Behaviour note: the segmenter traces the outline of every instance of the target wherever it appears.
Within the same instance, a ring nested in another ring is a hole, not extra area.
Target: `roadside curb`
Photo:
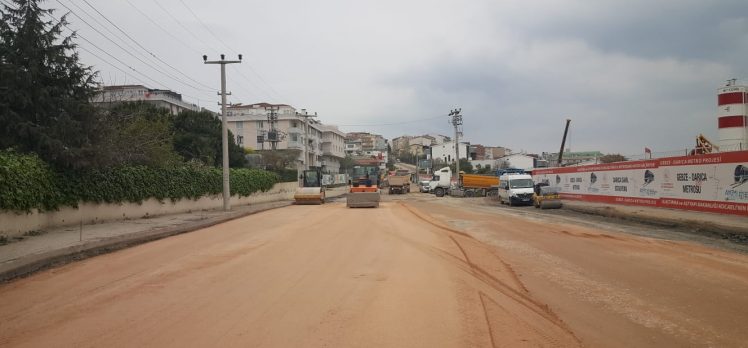
[[[744,244],[748,244],[748,233],[744,228],[699,220],[685,218],[681,219],[655,216],[622,211],[614,207],[605,205],[601,206],[585,206],[570,204],[564,204],[564,209],[580,213],[624,220],[656,226],[686,229],[700,234],[729,240],[736,243]]]
[[[178,226],[159,228],[88,242],[80,245],[76,245],[37,254],[28,255],[0,266],[0,283],[8,282],[15,279],[28,276],[36,272],[99,255],[108,253],[172,236],[195,231],[254,214],[274,209],[286,207],[292,205],[292,201],[279,201],[258,209],[229,214],[193,223],[186,223]]]

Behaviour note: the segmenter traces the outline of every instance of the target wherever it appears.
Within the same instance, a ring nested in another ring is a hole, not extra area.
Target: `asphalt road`
[[[50,270],[0,286],[0,346],[201,346],[328,347],[341,346],[393,347],[538,346],[739,346],[747,343],[748,295],[748,256],[689,243],[653,239],[545,217],[523,217],[449,198],[438,200],[428,195],[412,194],[382,204],[379,209],[347,209],[341,201],[319,206],[293,206],[260,213],[199,231],[168,238]]]

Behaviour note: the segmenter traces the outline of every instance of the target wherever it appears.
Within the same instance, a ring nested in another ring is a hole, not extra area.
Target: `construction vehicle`
[[[715,145],[710,141],[702,134],[698,134],[700,135],[696,137],[696,147],[692,150],[690,154],[692,155],[709,154],[715,152],[719,152],[719,146]]]
[[[429,191],[434,193],[438,197],[442,197],[445,195],[460,197],[473,197],[491,195],[495,195],[498,189],[499,181],[499,177],[490,175],[467,174],[461,171],[457,183],[452,184],[452,173],[450,167],[444,167],[434,173],[434,177],[429,184]]]
[[[565,145],[568,133],[569,127],[571,120],[572,119],[566,119],[566,121],[564,133],[562,139],[561,147],[558,155],[557,164],[558,167],[562,167],[563,165],[562,159],[565,148]]]
[[[354,166],[350,181],[350,188],[346,198],[346,204],[348,208],[371,207],[378,207],[381,198],[379,189],[380,179],[379,166]]]
[[[562,207],[562,203],[560,198],[559,189],[558,187],[550,187],[548,182],[542,182],[534,185],[533,204],[535,208],[546,209],[557,209]]]
[[[429,192],[433,193],[438,197],[442,197],[446,194],[448,194],[451,187],[451,183],[452,173],[450,167],[444,167],[434,172],[432,179],[429,183]]]
[[[294,203],[298,205],[311,204],[323,204],[325,200],[325,188],[321,183],[322,175],[320,169],[313,169],[311,170],[304,170],[302,174],[302,186],[297,189],[294,195]]]
[[[498,176],[489,175],[467,174],[461,171],[460,174],[457,186],[450,191],[450,195],[469,197],[484,197],[487,195],[494,195],[498,190],[499,180]]]
[[[389,194],[397,193],[398,194],[404,194],[410,192],[410,185],[411,177],[410,173],[406,172],[404,176],[399,174],[389,176],[388,179],[389,191],[388,189]]]

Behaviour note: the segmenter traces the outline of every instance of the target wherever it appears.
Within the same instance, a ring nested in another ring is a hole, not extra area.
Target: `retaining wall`
[[[658,159],[573,167],[538,169],[533,172],[535,182],[547,181],[551,186],[559,188],[563,198],[595,202],[662,207],[748,216],[748,150],[704,155],[662,158]]]
[[[0,211],[0,235],[5,235],[9,237],[18,236],[29,231],[42,230],[46,228],[70,225],[89,224],[106,221],[130,219],[136,219],[153,216],[203,210],[217,209],[223,206],[222,195],[215,195],[205,196],[196,200],[184,199],[173,202],[168,199],[162,202],[155,199],[149,199],[139,203],[99,203],[81,202],[77,208],[63,207],[56,211],[41,212],[35,209],[30,212]],[[246,197],[233,196],[231,200],[232,206],[287,200],[291,200],[298,185],[295,181],[275,184],[272,189],[266,192],[259,192]]]

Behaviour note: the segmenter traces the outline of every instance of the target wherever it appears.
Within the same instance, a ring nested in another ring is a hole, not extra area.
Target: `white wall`
[[[79,224],[82,220],[83,224],[90,224],[116,220],[135,219],[152,216],[180,213],[191,211],[222,208],[223,202],[221,195],[203,196],[197,200],[185,199],[174,202],[167,200],[160,202],[155,199],[149,199],[141,203],[127,203],[117,204],[81,202],[78,208],[63,207],[56,211],[41,212],[33,209],[30,213],[9,211],[0,211],[0,234],[12,237],[21,235],[28,231],[41,230],[46,228]],[[294,193],[299,184],[295,182],[279,183],[267,192],[261,192],[245,197],[234,196],[231,201],[233,206],[252,204],[293,199]]]
[[[470,163],[473,167],[475,169],[477,169],[477,165],[481,165],[481,168],[489,167],[493,169],[497,168],[497,161],[495,160],[471,160]]]
[[[504,163],[506,163],[508,167],[513,168],[518,168],[522,169],[529,170],[534,168],[534,158],[532,157],[520,154],[515,154],[513,155],[506,156],[497,160],[500,167]]]
[[[455,152],[454,141],[438,145],[431,146],[433,159],[440,159],[448,163],[453,163],[454,161]],[[459,154],[460,158],[464,159],[468,159],[468,144],[460,143]]]

